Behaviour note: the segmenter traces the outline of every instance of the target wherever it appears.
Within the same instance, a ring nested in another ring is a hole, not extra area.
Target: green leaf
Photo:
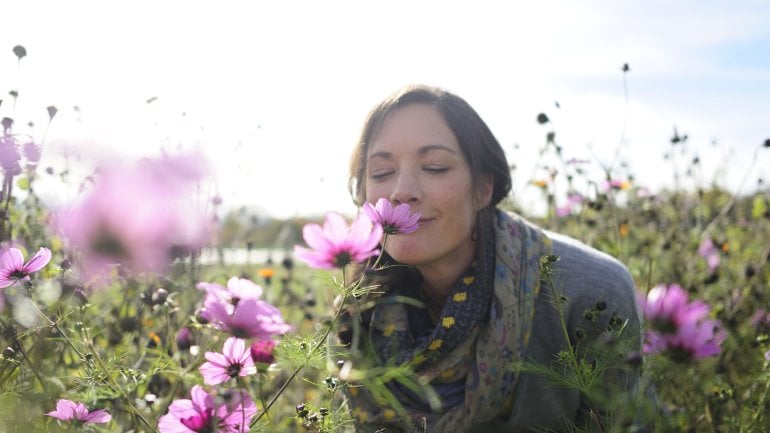
[[[753,201],[752,213],[752,217],[756,220],[762,219],[767,210],[767,206],[763,197],[759,196],[756,196]]]
[[[22,190],[29,190],[30,186],[29,178],[25,177],[20,177],[17,182],[17,186]]]

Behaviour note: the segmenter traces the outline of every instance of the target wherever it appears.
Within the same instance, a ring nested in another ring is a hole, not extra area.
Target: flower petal
[[[10,273],[17,271],[20,271],[23,267],[23,260],[24,260],[22,252],[16,248],[10,248],[4,252],[0,256],[0,268]]]
[[[35,272],[41,269],[49,263],[51,259],[51,251],[47,248],[41,247],[37,252],[23,267],[23,268],[26,273],[30,273]]]
[[[194,410],[199,414],[206,413],[207,410],[214,407],[214,401],[213,397],[204,390],[202,386],[198,385],[194,385],[191,391],[192,405]]]
[[[105,423],[111,421],[111,415],[104,410],[96,410],[92,412],[80,419],[86,423]]]
[[[223,353],[229,364],[240,359],[245,350],[245,343],[242,339],[234,337],[230,337],[224,342]]]
[[[230,379],[230,375],[228,374],[227,369],[209,362],[204,362],[199,368],[200,373],[203,377],[205,383],[209,385],[216,385],[225,382]]]
[[[74,418],[75,410],[75,402],[65,399],[59,399],[56,406],[56,410],[46,414],[61,420],[70,420]]]
[[[263,291],[261,287],[250,280],[244,278],[232,277],[227,281],[227,288],[231,295],[240,299],[257,299],[262,295]]]

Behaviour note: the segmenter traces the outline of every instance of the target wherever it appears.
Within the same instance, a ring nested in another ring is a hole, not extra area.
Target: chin
[[[397,262],[409,265],[413,265],[420,262],[420,259],[425,256],[425,252],[423,249],[426,244],[425,242],[412,235],[406,235],[401,238],[392,237],[388,239],[385,250]]]

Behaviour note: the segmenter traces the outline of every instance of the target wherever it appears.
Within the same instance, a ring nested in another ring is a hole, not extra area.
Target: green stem
[[[83,324],[84,340],[89,350],[89,352],[96,361],[99,367],[107,378],[107,383],[112,389],[112,391],[120,395],[130,409],[133,416],[137,417],[149,428],[153,431],[158,432],[155,428],[141,413],[133,404],[128,396],[120,385],[118,384],[110,373],[109,370],[93,345],[92,340],[88,333],[83,314],[83,309],[81,306],[81,320]]]
[[[345,306],[346,301],[351,289],[346,288],[343,294],[343,297],[333,318],[322,337],[306,357],[305,359],[308,360],[323,347],[332,330],[341,316]],[[250,427],[253,427],[263,416],[267,414],[269,410],[289,385],[304,368],[304,364],[295,368],[289,377],[282,385],[264,408],[264,410],[251,422]],[[343,267],[343,282],[345,277],[345,272]]]
[[[22,344],[18,341],[17,336],[15,330],[11,329],[5,322],[0,319],[0,323],[10,332],[14,341],[15,345],[19,350],[24,360],[29,364],[30,368],[38,381],[40,382],[42,388],[46,391],[46,387],[45,383],[35,367],[27,355],[24,349]],[[6,378],[11,376],[9,374]],[[4,378],[3,382],[6,380]]]
[[[267,406],[264,394],[263,380],[262,380],[266,375],[259,373],[258,376],[259,379],[258,384],[258,388],[260,403],[261,403],[263,408],[263,412],[267,412],[266,410]],[[270,420],[269,415],[269,414],[265,416],[268,416],[268,421]]]
[[[54,328],[57,332],[72,350],[79,356],[82,361],[85,357],[74,344],[69,338],[62,328],[60,327],[58,323],[50,319],[38,306],[36,302],[32,301],[31,294],[28,289],[28,295],[33,306],[38,315],[45,321],[48,326]]]
[[[748,426],[746,431],[751,431],[751,429],[754,425],[764,414],[764,410],[760,409],[765,407],[765,403],[767,400],[768,393],[770,390],[770,375],[767,375],[765,382],[765,386],[762,394],[757,404],[755,405],[756,409]]]

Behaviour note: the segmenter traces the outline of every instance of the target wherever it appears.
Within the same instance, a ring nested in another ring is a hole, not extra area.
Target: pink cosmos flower
[[[691,360],[715,355],[720,352],[720,345],[726,339],[726,334],[721,328],[720,321],[707,319],[710,309],[706,304],[700,301],[689,302],[687,293],[677,284],[659,285],[650,290],[646,298],[640,296],[640,303],[645,317],[649,324],[645,337],[644,352],[649,354],[666,352],[671,354],[676,360]]]
[[[256,368],[252,359],[250,351],[246,346],[244,340],[234,337],[230,337],[225,341],[222,353],[212,352],[206,352],[205,357],[208,361],[202,364],[199,370],[203,376],[205,384],[216,385],[238,376],[244,376],[256,374]]]
[[[414,232],[419,227],[418,222],[421,216],[419,212],[410,214],[411,207],[405,202],[394,207],[390,201],[384,198],[380,198],[375,205],[367,202],[362,207],[363,212],[374,222],[383,226],[384,233],[389,234],[408,234]]]
[[[0,167],[5,174],[5,178],[7,179],[21,173],[21,166],[19,162],[21,157],[19,150],[18,142],[13,135],[5,134],[0,137]]]
[[[168,413],[160,418],[158,428],[161,433],[246,433],[249,429],[249,425],[257,410],[254,403],[245,391],[240,390],[234,395],[230,395],[223,399],[215,398],[204,390],[201,386],[195,385],[191,391],[191,399],[179,399],[171,403]]]
[[[24,258],[21,250],[14,248],[9,248],[0,255],[0,288],[5,288],[19,281],[30,279],[29,274],[38,271],[48,264],[51,258],[51,250],[41,247],[30,260],[24,263]]]
[[[41,146],[31,141],[28,142],[23,145],[23,152],[24,156],[27,160],[30,165],[34,165],[40,160],[42,152],[42,146]]]
[[[78,403],[65,399],[59,399],[56,406],[56,410],[48,413],[46,415],[65,421],[76,420],[85,423],[105,423],[111,421],[111,415],[104,410],[96,410],[90,413],[83,403]]]
[[[181,254],[195,250],[203,246],[209,239],[208,220],[198,208],[185,200],[194,185],[204,174],[204,160],[199,156],[178,156],[151,160],[144,160],[132,167],[114,166],[101,169],[93,190],[78,206],[60,211],[55,218],[55,225],[68,241],[68,246],[83,253],[83,269],[87,277],[101,277],[117,265],[130,272],[163,272],[174,258]]]
[[[646,298],[640,298],[640,304],[645,317],[654,329],[664,333],[675,331],[678,326],[689,321],[696,321],[701,319],[708,314],[708,306],[702,303],[697,301],[691,304],[688,299],[688,296],[682,287],[677,284],[659,285],[650,290]]]
[[[567,166],[568,165],[577,165],[588,164],[592,161],[586,159],[582,159],[574,158],[574,157],[566,161]]]
[[[576,207],[584,201],[584,196],[576,192],[572,192],[567,194],[567,203],[563,206],[557,208],[555,212],[557,217],[563,217],[571,214]]]
[[[376,248],[383,237],[383,228],[378,224],[373,224],[370,218],[361,213],[349,227],[343,217],[335,213],[331,213],[326,216],[323,227],[317,224],[306,224],[303,228],[303,237],[310,249],[295,245],[294,253],[295,257],[306,262],[310,267],[325,269],[341,268],[352,262],[360,262],[380,253]]]
[[[671,352],[675,357],[678,356],[684,360],[695,359],[700,359],[706,357],[714,356],[720,353],[721,349],[721,344],[726,338],[726,333],[721,328],[721,324],[715,320],[703,320],[694,322],[687,322],[680,326],[677,333],[673,335],[664,337],[665,345],[665,350]]]
[[[750,319],[750,323],[756,328],[758,333],[768,332],[770,329],[770,311],[763,309],[759,309],[752,315]]]
[[[721,255],[720,251],[716,248],[711,238],[707,238],[703,240],[698,249],[698,254],[706,260],[708,268],[713,273],[719,265],[721,260]]]
[[[606,191],[613,190],[625,190],[630,189],[631,185],[629,181],[617,179],[611,179],[602,181],[601,186],[602,190]]]
[[[252,299],[240,300],[237,305],[214,298],[207,299],[201,312],[201,316],[216,328],[239,338],[253,338],[268,339],[277,334],[284,334],[293,328],[284,322],[280,310],[274,306],[262,300]]]
[[[206,299],[213,298],[236,305],[239,300],[252,299],[259,299],[264,290],[258,285],[247,279],[232,277],[227,282],[227,287],[224,287],[219,284],[204,282],[200,282],[195,286],[200,290],[206,290]]]

